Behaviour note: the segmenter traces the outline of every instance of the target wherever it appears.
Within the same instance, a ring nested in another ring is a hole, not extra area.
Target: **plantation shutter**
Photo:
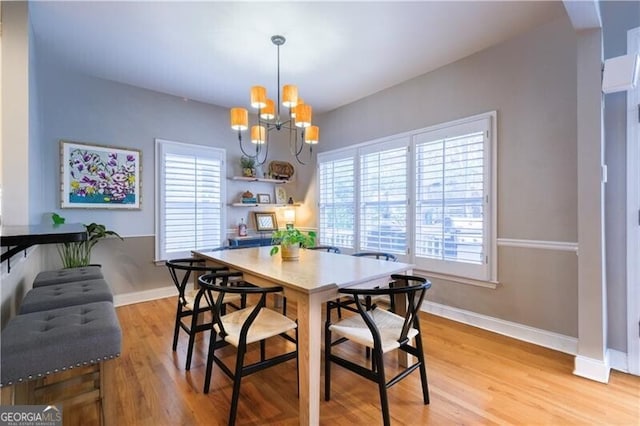
[[[346,248],[354,248],[355,234],[355,151],[351,150],[330,156],[319,155],[318,159],[319,215],[319,245],[329,245]]]
[[[489,159],[485,158],[485,146],[488,142],[488,120],[480,120],[461,125],[419,134],[415,136],[416,198],[416,230],[415,235],[416,263],[431,270],[448,271],[460,273],[461,268],[466,270],[465,275],[481,279],[487,278],[487,221],[488,183],[486,178]]]
[[[223,202],[225,198],[224,181],[226,174],[224,159],[225,155],[223,150],[180,144],[163,142],[160,151],[160,166],[161,174],[159,187],[161,191],[159,203],[160,228],[158,234],[160,243],[158,257],[163,260],[190,255],[192,250],[212,248],[220,246],[224,238],[223,216],[224,218]]]
[[[360,250],[406,254],[408,242],[407,234],[408,190],[407,186],[408,166],[408,138],[401,138],[361,149],[360,166]]]

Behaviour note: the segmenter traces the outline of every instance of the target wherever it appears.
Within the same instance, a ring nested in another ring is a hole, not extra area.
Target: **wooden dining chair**
[[[267,288],[246,285],[240,286],[230,286],[228,281],[236,272],[221,271],[199,277],[199,282],[213,308],[213,323],[210,329],[211,331],[204,384],[204,394],[209,392],[214,361],[226,375],[234,381],[228,425],[235,425],[241,381],[243,377],[290,360],[297,357],[297,323],[279,312],[266,307],[267,295],[282,292],[282,287],[271,287]],[[227,314],[223,311],[224,301],[228,295],[259,296],[255,305]],[[281,337],[295,343],[295,349],[266,359],[265,344],[266,340],[277,336]],[[229,345],[236,347],[236,356],[235,367],[233,372],[216,353],[217,350]],[[260,342],[260,361],[245,365],[245,357],[249,344]],[[295,338],[287,333],[295,329]]]
[[[211,322],[198,323],[199,315],[212,311],[212,307],[202,298],[203,294],[196,289],[194,275],[225,271],[229,268],[207,266],[204,259],[187,258],[169,260],[165,262],[173,282],[178,291],[177,306],[176,311],[172,349],[175,353],[177,349],[179,330],[183,329],[189,336],[185,369],[190,370],[194,344],[197,333],[211,329]],[[239,295],[231,295],[225,301],[225,305],[230,304],[238,309],[244,306],[245,300]],[[183,321],[187,318],[191,319],[187,322]],[[189,288],[190,283],[193,287]]]
[[[423,277],[404,275],[392,275],[391,279],[396,285],[372,289],[343,288],[338,291],[351,298],[359,314],[332,323],[329,313],[333,301],[327,302],[327,319],[325,325],[325,400],[329,402],[331,395],[331,364],[335,363],[361,376],[378,384],[384,426],[390,425],[390,419],[387,389],[394,385],[414,371],[419,369],[424,405],[429,404],[429,395],[424,354],[420,330],[419,313],[426,290],[431,287],[431,283]],[[351,341],[371,349],[372,353],[371,366],[359,364],[331,352],[333,347],[346,341]],[[401,350],[415,357],[418,361],[406,368],[389,380],[385,377],[384,355],[395,350]],[[404,297],[407,310],[403,316],[375,306],[368,308],[362,303],[363,297],[380,295],[391,297]],[[334,334],[338,336],[336,341],[331,340]]]

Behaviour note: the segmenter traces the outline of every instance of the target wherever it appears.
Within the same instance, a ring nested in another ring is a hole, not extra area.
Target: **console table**
[[[2,253],[0,263],[10,259],[14,255],[34,245],[43,244],[74,242],[83,241],[87,239],[87,234],[85,226],[81,224],[40,224],[36,225],[1,226],[0,230],[0,246],[5,247],[9,249]],[[8,271],[10,271],[10,266],[8,262]]]
[[[229,246],[234,247],[252,247],[265,246],[272,245],[272,240],[271,236],[249,236],[245,237],[238,237],[228,238]]]

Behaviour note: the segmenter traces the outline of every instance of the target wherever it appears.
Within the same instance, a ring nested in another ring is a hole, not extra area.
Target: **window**
[[[496,116],[494,112],[414,131],[373,143],[365,143],[351,149],[319,154],[319,193],[320,205],[319,236],[321,244],[334,245],[366,251],[381,251],[405,255],[420,270],[474,280],[495,281],[496,252],[494,179],[495,137],[494,133]]]
[[[226,176],[225,161],[225,151],[221,149],[179,143],[161,140],[156,140],[156,186],[158,190],[156,202],[156,260],[164,260],[191,255],[191,250],[217,247],[221,245],[224,237],[224,213],[223,202],[226,198],[224,182]]]
[[[485,153],[489,145],[489,119],[483,119],[471,122],[419,133],[414,136],[416,177],[415,228],[415,263],[426,269],[478,279],[487,279],[488,233],[488,213],[489,189],[487,176],[489,160]]]
[[[378,251],[403,254],[407,254],[407,234],[408,192],[407,188],[408,172],[408,138],[368,146],[360,150],[360,216],[359,225],[360,233],[359,250],[364,251]]]
[[[355,149],[328,155],[320,155],[318,168],[319,190],[319,227],[321,231],[319,237],[319,244],[336,246],[346,248],[355,248]]]

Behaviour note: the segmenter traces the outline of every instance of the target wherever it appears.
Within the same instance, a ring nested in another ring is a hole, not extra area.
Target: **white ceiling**
[[[328,111],[462,58],[564,14],[563,2],[504,2],[486,1],[456,2],[159,2],[43,2],[30,2],[30,16],[38,48],[44,48],[67,64],[92,75],[186,98],[228,107],[248,105],[249,86],[257,84],[265,85],[271,98],[276,96],[276,48],[269,40],[273,34],[283,34],[288,40],[281,48],[281,83],[297,83],[301,96],[319,112]]]

